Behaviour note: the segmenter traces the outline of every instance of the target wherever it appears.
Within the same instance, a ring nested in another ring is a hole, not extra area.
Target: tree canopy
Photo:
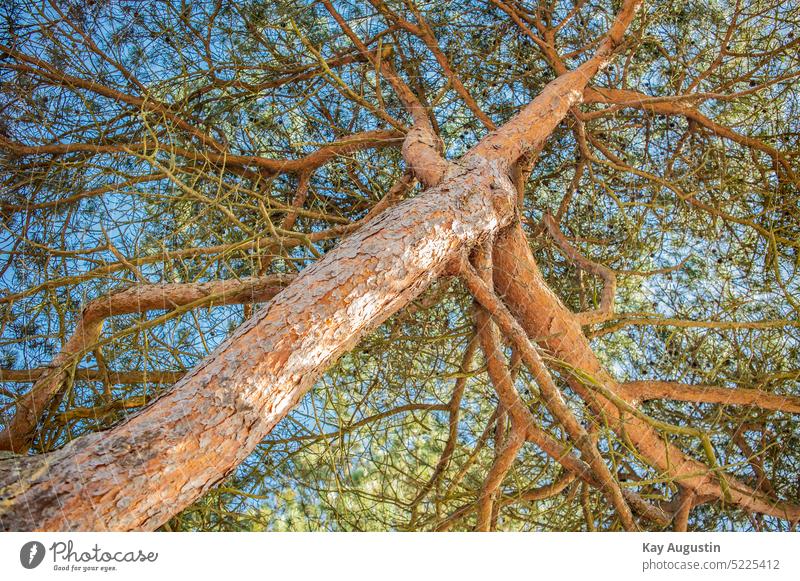
[[[475,278],[449,270],[345,353],[230,475],[162,526],[167,530],[473,530],[485,519],[492,530],[619,530],[626,524],[598,477],[585,478],[531,440],[513,447],[516,420],[504,397],[518,398],[541,434],[594,465],[550,401],[545,381],[528,361],[539,354],[570,411],[587,433],[642,529],[790,530],[797,519],[744,507],[727,493],[741,481],[770,506],[800,506],[800,84],[800,6],[789,1],[645,2],[600,70],[539,147],[526,151],[511,172],[518,196],[515,217],[549,288],[579,319],[593,354],[623,390],[624,399],[543,344],[553,337],[529,336],[541,345],[530,355],[489,301],[480,301],[481,248],[471,255]],[[85,434],[104,432],[150,404],[208,356],[282,288],[384,212],[429,190],[424,173],[408,164],[409,133],[428,124],[433,148],[456,163],[553,84],[592,59],[624,5],[615,1],[419,0],[66,1],[8,0],[0,10],[0,368],[0,444],[19,455],[47,454]],[[620,415],[647,425],[666,443],[705,466],[726,493],[715,499],[691,492],[680,476],[653,463],[593,398],[610,400]],[[496,357],[481,330],[492,324],[497,320]],[[512,391],[497,385],[505,371]]]

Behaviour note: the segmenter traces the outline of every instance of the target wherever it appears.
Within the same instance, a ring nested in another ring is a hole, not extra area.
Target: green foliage
[[[11,0],[0,9],[0,144],[116,146],[111,154],[85,149],[60,154],[19,155],[0,146],[0,210],[2,217],[0,366],[28,370],[47,364],[73,330],[86,302],[132,284],[200,281],[299,272],[347,235],[339,229],[366,216],[405,171],[399,147],[368,148],[337,157],[311,173],[302,211],[284,232],[302,176],[231,164],[231,155],[295,160],[348,135],[389,127],[383,112],[402,126],[410,122],[400,100],[319,3],[251,0],[243,2],[46,2]],[[554,131],[532,169],[520,216],[546,278],[559,297],[575,311],[597,307],[603,283],[567,261],[538,226],[544,212],[552,212],[583,255],[618,272],[617,318],[588,330],[599,358],[619,380],[659,379],[799,395],[800,221],[797,33],[800,9],[794,2],[738,2],[648,2],[614,63],[596,77],[594,87],[635,91],[692,108],[719,125],[706,126],[681,114],[659,115],[642,106],[583,105]],[[431,530],[477,499],[495,453],[494,414],[498,403],[479,355],[469,366],[452,458],[429,487],[448,438],[450,399],[472,329],[471,301],[460,284],[442,282],[383,325],[338,362],[228,480],[168,523],[171,530]],[[429,25],[449,63],[479,106],[499,126],[554,79],[553,62],[492,2],[391,2],[382,15],[371,2],[332,3],[370,50],[385,50],[399,74],[426,103],[450,158],[457,158],[487,133],[422,39],[394,24],[391,15]],[[707,430],[722,466],[752,485],[767,473],[771,494],[800,503],[800,448],[796,416],[750,408],[653,400],[642,407],[655,420]],[[198,309],[111,342],[82,361],[83,368],[120,370],[187,370],[204,358],[252,313],[252,305]],[[505,530],[615,530],[620,525],[601,494],[576,482],[551,498],[533,502],[518,500],[519,493],[554,483],[562,474],[560,466],[528,444],[504,481],[498,527]],[[67,419],[69,410],[163,392],[167,385],[114,385],[77,379],[66,387],[42,422],[34,449],[43,452],[124,419],[131,410]],[[511,3],[532,32],[562,23],[555,44],[569,69],[588,58],[620,2],[589,1],[576,10],[572,2]],[[655,503],[672,500],[678,485],[648,466],[557,378],[582,421],[593,428],[624,484]],[[691,526],[702,529],[784,530],[786,522],[740,513],[723,504],[708,504],[693,512]],[[515,384],[543,428],[560,440],[566,437],[544,409],[535,382],[523,370]],[[779,321],[770,328],[697,328],[664,321]],[[27,384],[2,384],[0,415],[3,424]],[[111,318],[105,336],[165,313],[157,312]],[[698,439],[664,435],[691,455],[704,458]],[[450,524],[455,531],[474,528],[474,510]]]

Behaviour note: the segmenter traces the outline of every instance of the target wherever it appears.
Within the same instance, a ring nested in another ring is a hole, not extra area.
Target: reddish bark
[[[5,529],[78,530],[123,530],[156,528],[234,470],[331,364],[357,341],[421,292],[456,255],[512,220],[516,193],[509,179],[494,166],[485,164],[453,177],[440,187],[386,211],[303,273],[204,361],[149,407],[107,432],[86,435],[52,453],[34,457],[15,457],[0,464],[0,526]]]
[[[182,283],[139,286],[96,299],[87,305],[73,334],[50,364],[37,378],[31,390],[17,400],[15,415],[0,434],[0,450],[7,450],[21,454],[26,452],[34,438],[37,421],[70,375],[70,368],[76,364],[84,354],[96,344],[100,337],[105,319],[112,316],[163,309],[169,310],[188,305],[215,304],[219,305],[238,304],[245,302],[263,302],[275,295],[282,287],[284,280],[278,276],[200,283]]]
[[[499,236],[495,246],[494,279],[496,289],[525,330],[528,335],[556,357],[596,380],[608,389],[630,402],[634,399],[621,387],[601,365],[582,330],[578,317],[566,308],[545,282],[531,253],[522,228],[508,228]],[[654,467],[671,477],[699,497],[721,499],[724,494],[717,477],[711,472],[708,466],[690,457],[674,446],[666,444],[661,434],[645,422],[628,414],[623,419],[620,411],[614,403],[592,392],[577,379],[571,378],[570,386],[587,401],[593,404],[597,412],[605,414],[612,428],[626,435],[645,459]],[[731,501],[745,509],[794,520],[800,519],[800,507],[770,499],[742,483],[729,478]]]
[[[707,385],[689,385],[677,382],[649,380],[630,382],[621,385],[629,401],[645,401],[655,399],[666,399],[691,402],[750,406],[768,410],[780,411],[790,413],[800,413],[800,396],[782,395],[765,392],[757,389],[737,388],[729,388]]]
[[[541,146],[570,108],[582,100],[588,80],[609,62],[641,2],[628,0],[593,57],[573,71],[564,72],[511,121],[485,138],[457,166],[441,158],[436,134],[419,100],[387,64],[380,67],[415,121],[402,150],[409,166],[424,185],[437,187],[380,215],[307,270],[159,400],[108,432],[85,436],[48,455],[0,462],[0,526],[15,529],[128,529],[157,527],[230,473],[294,406],[316,379],[347,349],[416,296],[457,256],[512,221],[517,193],[508,176],[516,162]],[[541,278],[519,226],[501,235],[496,246],[494,281],[528,334],[558,356],[623,395],[617,383],[599,366],[575,315],[565,309]],[[700,498],[721,496],[720,485],[705,465],[671,447],[666,449],[660,435],[643,421],[625,418],[625,432],[654,466],[671,474]],[[318,152],[321,157],[287,166],[284,162],[248,158],[237,161],[267,171],[309,171],[313,165],[348,149],[379,146],[383,138],[396,143],[396,134],[374,134]],[[733,501],[749,509],[796,519],[798,509],[774,504],[738,482],[732,482]],[[581,428],[568,422],[598,481],[607,490],[614,491],[606,466],[587,445]],[[611,402],[598,397],[596,407],[621,431],[620,413]],[[495,490],[506,469],[504,457],[488,486]],[[618,492],[614,497],[629,521],[629,512]],[[588,400],[595,401],[577,381],[573,387]],[[482,524],[491,513],[483,506]],[[365,57],[377,61],[377,55],[363,51]],[[537,355],[529,349],[527,364]],[[584,472],[581,464],[573,472]]]

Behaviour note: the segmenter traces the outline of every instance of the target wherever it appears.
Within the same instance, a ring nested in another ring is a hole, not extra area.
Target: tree
[[[3,312],[3,431],[0,435],[0,522],[5,529],[229,529],[287,528],[528,530],[742,528],[785,530],[800,520],[797,432],[798,339],[797,46],[798,9],[779,3],[568,3],[471,2],[450,4],[402,2],[216,2],[199,3],[85,2],[13,2],[5,8],[0,60],[6,104],[0,117],[5,245]]]

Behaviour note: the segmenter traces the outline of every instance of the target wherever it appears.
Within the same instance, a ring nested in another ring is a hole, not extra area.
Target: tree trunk
[[[496,242],[494,258],[494,280],[496,289],[529,336],[556,357],[594,379],[629,403],[635,401],[601,365],[582,330],[578,317],[567,309],[547,285],[530,251],[525,235],[519,226],[503,231]],[[666,444],[662,435],[645,421],[627,414],[623,417],[618,407],[611,401],[595,393],[575,378],[570,378],[570,385],[579,395],[607,417],[611,428],[629,438],[650,465],[674,479],[701,498],[723,499],[724,494],[718,479],[707,465],[690,457],[674,446]],[[800,507],[777,502],[764,496],[742,483],[727,476],[730,488],[730,500],[745,509],[792,520],[800,520]]]
[[[155,529],[231,473],[282,418],[291,410],[319,376],[358,340],[423,291],[455,256],[512,220],[516,193],[509,179],[495,165],[474,164],[469,171],[457,170],[442,185],[385,212],[308,269],[163,396],[136,415],[107,432],[86,435],[51,453],[34,457],[13,457],[0,463],[0,527],[9,530],[112,530]]]
[[[7,529],[80,530],[106,530],[155,529],[231,473],[290,410],[323,372],[362,337],[423,291],[454,257],[513,221],[517,192],[508,176],[517,160],[543,144],[570,108],[580,102],[588,80],[609,62],[642,1],[625,0],[608,34],[599,44],[594,56],[572,71],[560,75],[503,127],[489,134],[456,165],[441,158],[420,104],[408,94],[389,68],[385,72],[416,122],[402,149],[408,165],[424,184],[437,187],[382,214],[306,270],[173,388],[141,412],[111,430],[78,438],[55,452],[35,457],[15,457],[0,463],[0,527]]]

